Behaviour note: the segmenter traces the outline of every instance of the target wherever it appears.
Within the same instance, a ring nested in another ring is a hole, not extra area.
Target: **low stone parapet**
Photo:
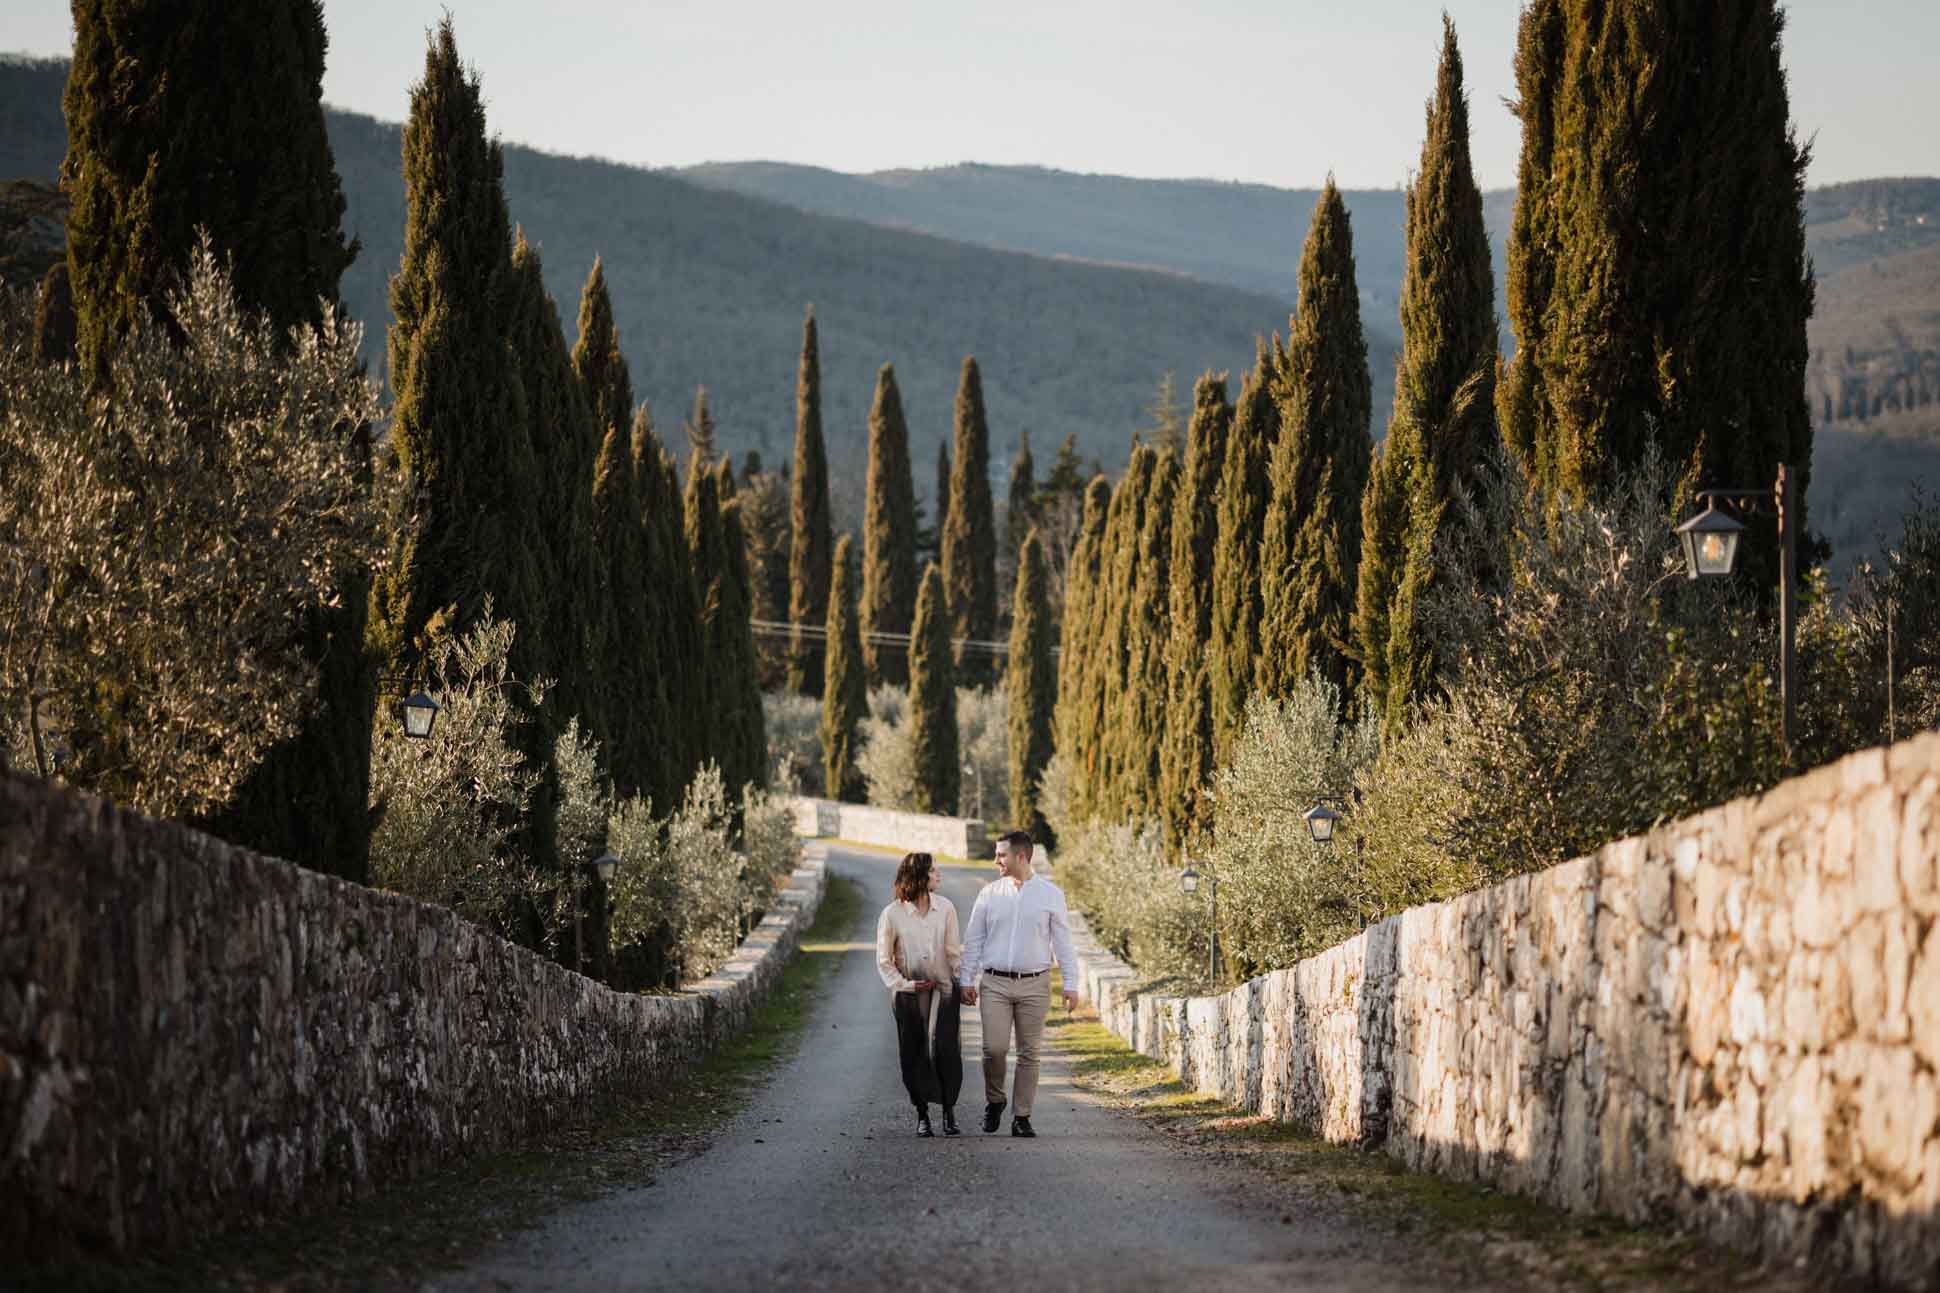
[[[935,854],[968,859],[984,859],[994,856],[987,824],[978,819],[934,816],[797,796],[790,801],[799,834],[838,839],[908,851],[926,851]]]
[[[1517,1190],[1572,1210],[1678,1222],[1771,1262],[1806,1262],[1890,1287],[1940,1289],[1940,733],[1869,752],[1540,873],[1390,918],[1327,952],[1214,997],[1186,999],[1137,992],[1137,975],[1078,924],[1079,988],[1111,1030],[1203,1092],[1310,1128],[1330,1140],[1382,1147],[1414,1168]]]
[[[333,879],[25,777],[0,774],[0,1203],[0,1263],[73,1251],[163,1243],[366,1192],[462,1155],[512,1144],[603,1095],[646,1090],[744,1026],[813,918],[827,882],[822,861],[807,858],[751,936],[712,977],[667,997],[620,993],[499,938],[442,908]]]

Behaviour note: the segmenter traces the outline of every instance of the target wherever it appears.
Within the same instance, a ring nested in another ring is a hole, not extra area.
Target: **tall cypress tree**
[[[654,732],[666,730],[668,701],[654,670],[648,668],[650,642],[647,562],[639,522],[640,509],[626,428],[607,426],[595,464],[591,497],[600,604],[607,610],[609,627],[598,673],[602,709],[613,718],[604,742],[608,773],[619,796],[647,795],[663,808],[668,806],[661,753],[650,745]]]
[[[766,736],[755,646],[750,618],[753,591],[743,519],[742,499],[737,495],[732,464],[724,458],[714,467],[715,493],[721,501],[721,574],[707,650],[719,658],[716,717],[719,758],[727,785],[734,791],[745,785],[766,787]]]
[[[204,2],[169,7],[119,0],[84,0],[74,6],[75,48],[63,105],[70,135],[63,180],[70,197],[66,262],[48,275],[37,331],[49,359],[73,357],[98,369],[142,308],[166,319],[164,296],[186,265],[200,227],[226,259],[238,302],[267,316],[278,330],[317,323],[338,303],[340,277],[358,251],[342,237],[343,198],[320,101],[328,35],[314,0],[280,0],[249,7]],[[361,574],[341,588],[339,609],[309,615],[292,628],[319,673],[316,701],[296,736],[273,747],[206,826],[231,841],[355,881],[367,877],[369,760],[375,682],[365,647],[369,584]],[[225,123],[219,132],[198,127],[207,120]]]
[[[843,534],[835,547],[827,626],[827,666],[820,731],[828,796],[851,803],[866,803],[866,787],[857,761],[860,722],[867,714],[867,688],[857,608],[852,536]]]
[[[1193,409],[1186,436],[1186,459],[1171,526],[1169,636],[1165,652],[1166,697],[1158,792],[1159,813],[1172,843],[1183,843],[1194,827],[1210,822],[1202,796],[1213,770],[1209,656],[1213,571],[1222,476],[1233,418],[1225,374],[1206,374],[1195,384]]]
[[[696,456],[689,456],[684,502],[686,547],[701,614],[703,650],[697,700],[705,713],[724,716],[727,706],[727,676],[731,667],[718,650],[725,634],[721,620],[726,576],[726,540],[722,521],[717,476]],[[717,762],[721,753],[718,739],[711,743]]]
[[[1444,16],[1444,41],[1434,97],[1429,102],[1420,170],[1407,195],[1406,262],[1400,302],[1403,349],[1397,372],[1395,414],[1379,465],[1371,472],[1363,512],[1364,539],[1356,633],[1370,707],[1397,727],[1429,689],[1443,666],[1419,622],[1420,604],[1431,584],[1452,493],[1476,488],[1480,469],[1500,444],[1493,418],[1498,347],[1488,235],[1471,164],[1462,63],[1453,23]]]
[[[908,719],[919,811],[948,815],[957,813],[960,790],[959,748],[949,616],[941,574],[932,564],[925,567],[918,594],[912,632]]]
[[[1207,662],[1212,731],[1212,756],[1215,766],[1226,764],[1243,723],[1245,706],[1251,694],[1260,651],[1261,586],[1260,543],[1271,493],[1269,469],[1279,436],[1279,416],[1272,389],[1277,363],[1274,350],[1263,339],[1258,345],[1254,367],[1244,376],[1221,471],[1211,590],[1210,643]]]
[[[954,638],[986,642],[994,636],[996,621],[996,541],[989,479],[988,432],[979,369],[973,356],[964,358],[955,405],[954,464],[951,474],[948,515],[941,531],[941,562]],[[958,677],[967,684],[980,685],[989,676],[985,657],[967,645],[957,658]]]
[[[593,530],[593,483],[600,442],[585,391],[575,372],[553,300],[545,288],[540,254],[519,232],[512,257],[511,349],[520,366],[530,438],[539,459],[539,525],[546,540],[547,636],[553,654],[549,674],[557,681],[549,707],[561,727],[572,716],[580,717],[582,730],[604,743],[609,729],[602,701],[600,676],[604,668],[610,613],[602,606]]]
[[[1112,491],[1109,481],[1097,475],[1086,488],[1081,525],[1067,569],[1064,601],[1059,624],[1059,645],[1055,745],[1075,769],[1085,768],[1094,699],[1090,681],[1099,657],[1093,648],[1094,606],[1102,594],[1105,541]]]
[[[755,591],[751,611],[753,618],[773,625],[787,622],[789,614],[791,530],[790,506],[786,476],[760,468],[758,455],[753,462],[743,473],[740,497],[743,501],[742,522],[747,536],[749,565]],[[786,682],[788,639],[765,633],[757,637],[758,678],[763,692],[781,688]]]
[[[633,408],[633,396],[628,367],[620,347],[611,299],[600,258],[596,257],[581,292],[578,317],[578,335],[571,358],[600,437],[610,430],[619,432],[623,442],[629,431]]]
[[[691,412],[683,428],[690,452],[711,467],[721,456],[717,441],[717,427],[709,405],[706,386],[697,386]]]
[[[218,252],[228,259],[237,299],[282,327],[320,322],[322,308],[337,303],[340,277],[358,251],[341,233],[345,202],[327,134],[321,96],[328,41],[318,0],[269,0],[242,6],[219,0],[75,0],[75,45],[63,106],[70,136],[62,183],[69,195],[68,254],[81,360],[96,368],[144,306],[162,318],[164,294],[187,265],[198,227],[207,229]]]
[[[1502,399],[1509,443],[1525,450],[1537,481],[1576,498],[1602,491],[1654,446],[1686,486],[1760,487],[1771,482],[1781,461],[1796,468],[1796,521],[1802,532],[1812,444],[1804,384],[1813,287],[1805,252],[1802,209],[1807,150],[1794,136],[1781,51],[1784,18],[1774,0],[1690,7],[1663,0],[1546,0],[1523,11],[1517,57],[1523,186],[1510,245],[1510,315],[1517,334],[1517,355]],[[1778,561],[1770,517],[1759,517],[1743,548],[1750,587],[1771,589]]]
[[[1357,679],[1352,665],[1351,620],[1358,583],[1361,499],[1370,466],[1371,386],[1359,309],[1350,220],[1331,175],[1318,201],[1301,262],[1299,311],[1291,323],[1279,394],[1282,429],[1271,463],[1272,489],[1260,559],[1262,587],[1261,645],[1256,685],[1269,696],[1284,697],[1311,671],[1351,695]]]
[[[952,470],[949,438],[939,441],[934,494],[935,522],[933,530],[919,535],[919,551],[940,566],[942,538],[949,519]]]
[[[908,634],[913,618],[917,588],[915,500],[906,421],[892,364],[880,368],[868,424],[869,441],[861,587],[860,628],[869,681],[905,685],[908,680],[908,647],[879,643],[875,634]]]
[[[1157,473],[1159,454],[1148,445],[1135,444],[1125,473],[1112,494],[1101,553],[1099,586],[1091,598],[1090,650],[1097,652],[1096,664],[1087,669],[1086,685],[1091,697],[1081,714],[1078,747],[1082,760],[1082,815],[1115,818],[1125,810],[1125,779],[1117,734],[1128,709],[1141,660],[1134,659],[1134,619],[1146,501]]]
[[[1028,428],[1020,433],[1018,451],[1012,463],[1008,479],[1005,553],[1014,567],[1018,564],[1024,539],[1036,527],[1035,504],[1037,490],[1033,457],[1030,449]]]
[[[644,403],[636,413],[630,451],[639,508],[638,524],[648,581],[638,596],[651,604],[648,647],[636,659],[666,695],[667,726],[653,737],[656,754],[664,765],[661,803],[676,803],[701,765],[715,754],[715,736],[722,717],[714,708],[717,663],[710,654],[704,589],[696,573],[703,568],[688,538],[687,511],[678,467],[657,434]]]
[[[1058,699],[1058,675],[1053,653],[1055,632],[1050,601],[1049,571],[1036,528],[1029,530],[1019,550],[1006,671],[1009,737],[1009,791],[1012,817],[1039,839],[1047,839],[1050,831],[1040,808],[1040,778],[1053,753],[1053,722]]]
[[[372,597],[371,638],[396,674],[416,672],[435,618],[452,634],[469,631],[490,599],[495,617],[517,625],[510,663],[515,676],[531,679],[552,673],[544,537],[539,522],[539,470],[529,430],[520,365],[509,349],[506,322],[512,311],[511,230],[504,197],[502,148],[487,137],[481,88],[463,68],[448,17],[430,37],[423,79],[414,86],[402,141],[407,210],[402,262],[390,285],[393,317],[388,346],[394,400],[390,447],[415,514]],[[556,864],[556,780],[551,776],[552,730],[543,715],[532,714],[515,735],[515,744],[545,776],[518,831],[518,848],[544,870]]]
[[[827,460],[821,418],[819,347],[812,308],[805,317],[797,390],[797,426],[792,474],[792,528],[790,620],[797,625],[820,625],[825,621],[832,545]],[[822,647],[798,631],[793,643],[788,680],[789,689],[805,695],[820,696],[822,685]]]
[[[1162,757],[1168,699],[1166,660],[1169,638],[1172,532],[1181,472],[1176,452],[1161,447],[1156,453],[1137,538],[1132,596],[1125,615],[1125,690],[1123,700],[1112,707],[1109,766],[1115,790],[1111,805],[1114,817],[1147,817],[1159,813]]]

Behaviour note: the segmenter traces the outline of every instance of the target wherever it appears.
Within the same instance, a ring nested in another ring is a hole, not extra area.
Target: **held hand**
[[[1065,990],[1062,994],[1064,1007],[1067,1013],[1074,1011],[1077,1003],[1077,995],[1075,991],[1069,990]]]
[[[963,1004],[975,1006],[978,1000],[978,989],[973,986],[967,986],[962,989],[962,998]]]
[[[912,982],[912,991],[920,993],[933,991],[939,986],[934,979],[917,979]]]

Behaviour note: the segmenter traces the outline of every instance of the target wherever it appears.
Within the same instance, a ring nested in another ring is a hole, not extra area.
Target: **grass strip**
[[[1283,1211],[1283,1222],[1311,1209],[1346,1216],[1392,1236],[1403,1236],[1450,1283],[1571,1290],[1690,1290],[1695,1293],[1758,1289],[1763,1293],[1803,1293],[1836,1287],[1802,1271],[1765,1268],[1664,1226],[1634,1226],[1614,1217],[1575,1215],[1522,1196],[1411,1170],[1389,1154],[1328,1142],[1294,1125],[1277,1121],[1191,1090],[1166,1066],[1135,1051],[1105,1027],[1089,1003],[1072,1014],[1052,1012],[1046,1039],[1069,1061],[1074,1085],[1163,1133],[1181,1152],[1245,1168]]]
[[[823,901],[798,953],[742,1034],[698,1063],[672,1074],[664,1086],[648,1094],[601,1100],[519,1148],[473,1156],[362,1199],[246,1232],[227,1233],[160,1255],[68,1260],[6,1272],[7,1288],[113,1293],[135,1290],[284,1290],[293,1293],[338,1289],[414,1289],[436,1272],[457,1268],[486,1246],[541,1222],[557,1209],[620,1189],[651,1185],[660,1169],[705,1150],[713,1133],[741,1109],[777,1064],[796,1053],[820,985],[840,964],[840,956],[817,954],[850,932],[860,908],[860,894],[854,883],[830,873]]]

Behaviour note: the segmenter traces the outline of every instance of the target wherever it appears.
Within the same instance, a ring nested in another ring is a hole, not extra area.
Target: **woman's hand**
[[[939,986],[938,982],[932,979],[919,979],[913,981],[912,991],[919,992],[927,992],[936,990]]]

